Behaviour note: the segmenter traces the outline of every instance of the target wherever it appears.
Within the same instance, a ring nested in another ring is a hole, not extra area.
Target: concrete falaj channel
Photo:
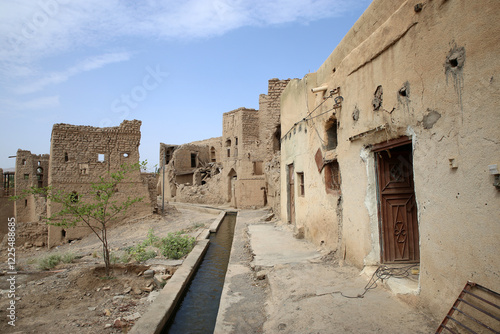
[[[228,213],[223,220],[217,232],[211,234],[210,239],[209,247],[201,263],[188,287],[184,296],[173,315],[162,332],[162,334],[205,333],[212,333],[215,327],[220,300],[231,250],[236,219],[236,214],[232,213]]]
[[[220,300],[230,256],[236,221],[236,212],[228,212],[219,216],[221,220],[219,226],[217,221],[211,226],[211,231],[217,230],[216,234],[212,232],[208,240],[200,240],[171,279],[164,289],[160,293],[150,308],[141,318],[131,330],[129,334],[186,333],[212,333],[215,327]],[[218,224],[218,229],[212,226]]]

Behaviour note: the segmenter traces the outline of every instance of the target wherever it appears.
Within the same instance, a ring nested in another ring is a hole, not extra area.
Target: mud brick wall
[[[129,121],[125,120],[118,127],[101,128],[86,126],[78,126],[66,124],[55,124],[52,131],[49,182],[54,189],[69,193],[75,192],[83,198],[88,198],[92,183],[98,182],[100,177],[106,177],[108,173],[118,171],[123,164],[129,165],[139,163],[139,149],[141,134],[140,129],[141,121],[135,120]],[[148,183],[143,181],[139,170],[135,170],[126,174],[126,179],[121,182],[113,199],[121,202],[128,197],[143,197],[142,202],[135,204],[126,213],[127,217],[145,215],[153,212],[150,193],[148,189]],[[72,240],[81,238],[91,232],[89,228],[70,228],[66,230],[59,227],[49,226],[49,247]],[[56,204],[49,203],[48,211],[49,215],[61,208]]]
[[[34,187],[48,187],[49,162],[49,154],[38,155],[33,154],[29,151],[19,149],[16,154],[15,191],[15,195],[22,195],[24,191]],[[41,215],[45,214],[45,200],[36,195],[30,195],[16,201],[14,206],[16,222],[35,222],[39,220]]]

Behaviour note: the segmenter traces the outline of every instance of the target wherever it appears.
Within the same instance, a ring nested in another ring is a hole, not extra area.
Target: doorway
[[[236,208],[237,207],[236,194],[236,187],[237,175],[235,170],[231,169],[230,173],[228,175],[228,201],[232,207]]]
[[[383,263],[419,263],[419,229],[418,225],[413,176],[413,160],[411,138],[403,137],[392,141],[377,145],[372,148],[375,153],[377,162],[378,202],[381,250],[381,259]]]

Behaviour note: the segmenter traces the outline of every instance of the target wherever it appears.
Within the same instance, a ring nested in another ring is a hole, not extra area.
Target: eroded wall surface
[[[468,279],[500,292],[499,274],[500,193],[493,185],[493,175],[489,174],[488,166],[497,163],[500,156],[500,111],[499,59],[500,14],[496,1],[435,0],[425,2],[413,1],[375,0],[316,73],[307,74],[302,80],[292,80],[282,94],[282,111],[281,206],[283,219],[291,221],[299,228],[303,228],[304,236],[318,245],[323,244],[357,266],[381,264],[380,221],[377,182],[377,157],[372,146],[405,136],[411,139],[415,200],[418,222],[420,259],[419,302],[440,316],[445,314]],[[326,174],[328,164],[337,164],[339,173],[331,180]],[[295,215],[289,205],[293,194]],[[303,173],[303,194],[298,178]],[[336,146],[329,138],[336,135]],[[293,180],[289,175],[293,164]]]
[[[42,188],[48,186],[49,162],[49,154],[44,154],[40,155],[32,154],[30,151],[18,149],[16,156],[15,185],[15,195],[22,195],[24,191],[28,190],[33,187]],[[18,222],[37,222],[42,215],[46,214],[46,202],[45,198],[38,195],[30,195],[15,201],[14,207],[16,220]]]
[[[281,123],[280,117],[281,95],[290,80],[270,79],[268,83],[268,94],[262,94],[259,98],[259,110],[240,108],[223,114],[222,158],[224,169],[224,179],[228,202],[239,208],[250,208],[270,206],[278,217],[279,215],[279,203],[280,189],[276,186],[279,165],[270,162],[280,156],[280,149]]]
[[[74,192],[83,197],[88,196],[91,189],[91,184],[99,181],[99,177],[105,177],[108,173],[120,170],[120,165],[131,165],[139,162],[139,149],[141,134],[140,129],[141,121],[134,120],[130,121],[124,121],[118,126],[114,127],[102,128],[64,124],[55,124],[52,129],[49,183],[54,189],[69,193]],[[147,181],[143,179],[139,170],[135,170],[126,174],[126,179],[120,183],[114,198],[119,201],[131,197],[143,197],[142,202],[137,203],[127,210],[127,216],[138,216],[150,214],[153,210]],[[49,247],[71,240],[78,239],[91,233],[90,229],[86,227],[74,227],[66,229],[55,226],[49,226]],[[50,215],[60,209],[57,203],[48,203],[48,214]]]

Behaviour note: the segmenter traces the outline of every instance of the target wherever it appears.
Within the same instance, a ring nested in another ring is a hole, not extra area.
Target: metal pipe
[[[323,92],[327,90],[328,88],[328,86],[322,86],[314,88],[313,88],[310,90],[314,93]]]

